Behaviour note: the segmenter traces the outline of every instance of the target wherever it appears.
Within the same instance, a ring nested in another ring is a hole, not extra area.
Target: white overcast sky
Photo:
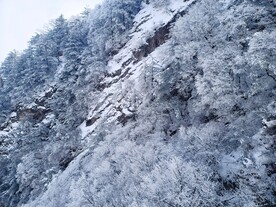
[[[51,20],[56,19],[61,13],[67,18],[73,15],[79,14],[86,7],[91,8],[95,7],[95,5],[99,4],[104,0],[0,0],[0,64],[9,52],[15,49],[20,51],[26,48],[28,40],[37,32],[42,29]]]

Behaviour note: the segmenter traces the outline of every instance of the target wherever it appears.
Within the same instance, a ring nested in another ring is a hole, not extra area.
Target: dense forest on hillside
[[[95,9],[86,9],[78,16],[67,20],[62,15],[53,21],[47,30],[33,36],[25,50],[21,52],[12,51],[0,66],[0,207],[75,207],[79,206],[104,207],[169,207],[276,206],[276,1],[227,0],[106,0]]]

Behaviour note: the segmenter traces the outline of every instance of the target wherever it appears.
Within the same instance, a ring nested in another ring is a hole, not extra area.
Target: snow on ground
[[[147,39],[154,34],[157,29],[165,25],[178,13],[186,9],[189,5],[196,0],[192,0],[185,2],[181,0],[176,0],[169,7],[155,8],[150,5],[140,11],[137,15],[134,20],[134,25],[131,31],[130,39],[122,50],[116,55],[114,57],[108,64],[109,72],[112,73],[122,68],[123,63],[127,62],[128,60],[132,58],[132,52],[139,48],[141,46],[145,44]]]
[[[123,99],[118,95],[124,90],[128,90],[129,88],[128,83],[131,82],[132,83],[132,87],[138,90],[142,86],[139,86],[140,82],[138,81],[141,76],[147,65],[156,65],[157,70],[155,71],[155,75],[158,75],[158,68],[164,68],[167,64],[168,60],[164,58],[160,59],[166,54],[167,44],[165,43],[154,51],[147,57],[143,59],[144,60],[137,64],[136,65],[132,64],[129,65],[130,69],[129,72],[130,76],[127,78],[127,82],[124,81],[124,79],[120,79],[117,83],[112,84],[111,86],[104,89],[102,99],[98,102],[99,104],[92,109],[88,115],[87,120],[94,118],[99,118],[90,126],[86,126],[86,120],[80,126],[82,137],[83,141],[89,135],[94,132],[94,131],[102,121],[109,122],[115,121],[119,115],[123,113],[130,116],[130,112],[123,108],[121,113],[113,109],[120,106],[120,99]],[[109,80],[110,82],[113,80]]]
[[[140,11],[137,15],[134,20],[134,25],[131,31],[131,38],[124,47],[124,48],[120,50],[118,54],[114,56],[112,60],[110,60],[108,64],[108,68],[110,73],[114,73],[119,70],[123,68],[123,64],[127,62],[128,60],[133,59],[133,51],[137,50],[141,46],[146,43],[146,40],[154,34],[154,31],[163,26],[173,19],[176,14],[184,10],[191,4],[196,0],[184,2],[181,0],[175,0],[169,7],[165,8],[154,8],[153,6],[149,5]],[[80,129],[82,134],[82,138],[83,140],[97,128],[97,126],[104,118],[108,117],[110,118],[104,121],[113,121],[121,114],[114,112],[114,104],[116,107],[116,102],[118,102],[118,97],[113,94],[118,94],[117,91],[121,91],[124,86],[123,80],[119,80],[117,83],[111,84],[111,86],[104,89],[103,94],[103,100],[100,100],[99,103],[100,107],[96,107],[89,112],[88,119],[99,117],[93,125],[86,127],[86,120],[80,125]],[[156,65],[157,68],[165,65],[167,60],[163,60],[162,62],[157,62],[158,57],[162,54],[162,47],[159,47],[152,53],[146,58],[142,62],[135,64],[133,62],[129,63],[128,68],[130,68],[128,74],[132,74],[128,78],[130,81],[134,81],[135,86],[135,80],[139,78],[146,65]],[[112,83],[116,77],[109,77],[111,78],[106,78],[105,83]]]

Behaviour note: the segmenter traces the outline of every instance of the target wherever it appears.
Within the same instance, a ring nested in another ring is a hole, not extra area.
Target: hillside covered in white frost
[[[33,36],[27,49],[20,53],[11,52],[0,67],[0,207],[201,207],[235,207],[250,206],[271,207],[276,205],[276,0],[257,1],[253,0],[106,0],[94,10],[87,9],[78,16],[67,20],[62,16],[56,19],[48,30]]]

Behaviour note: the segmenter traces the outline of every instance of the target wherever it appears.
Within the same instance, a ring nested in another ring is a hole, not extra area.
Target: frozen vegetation
[[[106,0],[94,10],[87,9],[79,16],[66,20],[60,15],[46,31],[32,37],[26,50],[20,53],[12,51],[0,67],[0,207],[203,207],[264,207],[276,205],[276,0]]]

